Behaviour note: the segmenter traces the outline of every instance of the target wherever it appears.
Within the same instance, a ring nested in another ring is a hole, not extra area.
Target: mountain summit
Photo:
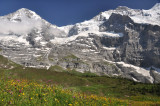
[[[158,3],[154,5],[151,9],[158,10],[160,9],[160,3]]]
[[[23,8],[15,12],[5,16],[0,17],[0,50],[1,48],[0,54],[17,63],[25,66],[26,67],[47,68],[48,69],[53,66],[57,65],[64,68],[74,69],[80,72],[90,72],[94,73],[98,75],[117,76],[130,79],[138,82],[149,83],[160,83],[160,42],[160,13],[159,4],[156,4],[154,7],[148,10],[131,9],[127,7],[120,6],[114,10],[109,10],[101,13],[89,20],[73,25],[58,27],[47,22],[34,12],[30,10]]]
[[[3,17],[1,17],[5,19],[6,17],[9,21],[14,22],[20,22],[24,20],[29,19],[38,20],[39,19],[40,21],[41,17],[34,12],[28,9],[24,8],[20,9],[15,12],[10,14]]]

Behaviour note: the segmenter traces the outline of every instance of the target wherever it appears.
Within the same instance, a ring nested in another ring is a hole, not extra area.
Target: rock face
[[[160,37],[160,26],[154,25],[138,24],[133,22],[128,16],[124,16],[117,14],[112,14],[109,20],[106,22],[101,26],[100,27],[101,31],[114,31],[117,33],[124,33],[125,36],[122,38],[116,39],[115,44],[113,44],[114,42],[113,43],[114,39],[110,40],[112,42],[111,45],[109,45],[109,43],[103,45],[111,46],[117,46],[119,47],[121,52],[120,53],[121,60],[127,63],[142,67],[148,67],[153,66],[160,67],[160,49],[159,45]],[[104,41],[102,42],[106,42],[108,41]],[[114,26],[111,26],[112,25]]]
[[[27,9],[21,9],[14,13],[10,14],[6,16],[0,17],[0,26],[3,26],[2,30],[0,30],[0,47],[3,51],[0,51],[1,55],[2,55],[19,64],[23,65],[27,67],[46,68],[48,69],[51,66],[58,65],[64,68],[74,69],[80,72],[85,72],[89,71],[95,73],[99,75],[105,75],[117,77],[117,76],[127,78],[136,81],[146,83],[160,83],[159,75],[160,61],[160,17],[160,13],[159,6],[157,3],[152,9],[148,10],[136,10],[125,7],[118,7],[117,9],[104,12],[101,13],[89,21],[85,21],[74,25],[59,27],[52,25],[33,12]],[[30,26],[32,22],[35,22],[34,26]],[[4,22],[8,26],[6,29],[4,26]],[[18,30],[21,26],[23,30]]]

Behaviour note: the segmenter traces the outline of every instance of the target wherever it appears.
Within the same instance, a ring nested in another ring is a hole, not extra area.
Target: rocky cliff
[[[125,7],[118,7],[117,9],[104,12],[101,13],[92,19],[84,22],[62,27],[58,27],[49,23],[43,19],[34,12],[27,9],[21,9],[14,13],[4,16],[0,17],[0,27],[1,25],[0,34],[0,42],[1,54],[11,60],[17,63],[28,67],[45,68],[49,69],[51,66],[58,65],[64,68],[73,69],[80,72],[84,72],[89,71],[96,74],[100,75],[104,75],[116,77],[122,77],[130,79],[136,81],[146,83],[160,83],[160,73],[159,75],[160,62],[160,12],[158,3],[154,7],[149,10],[136,10]]]

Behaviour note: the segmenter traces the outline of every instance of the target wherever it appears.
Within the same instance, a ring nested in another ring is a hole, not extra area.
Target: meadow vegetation
[[[138,106],[151,105],[156,106],[160,105],[160,84],[145,84],[136,82],[122,78],[114,78],[106,76],[98,76],[92,73],[88,72],[84,73],[80,73],[70,69],[64,69],[58,66],[54,66],[47,70],[43,69],[25,68],[10,61],[3,57],[0,57],[0,79],[1,77],[0,84],[0,106],[7,105],[18,105],[22,106],[35,105],[39,106],[43,105],[50,106],[103,106],[107,105],[111,106],[124,105]],[[4,66],[10,67],[5,69]]]

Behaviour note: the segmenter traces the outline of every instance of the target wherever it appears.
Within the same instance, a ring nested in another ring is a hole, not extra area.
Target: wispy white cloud
[[[5,34],[13,33],[17,34],[21,34],[19,35],[28,33],[34,28],[40,28],[42,24],[43,23],[39,20],[26,19],[28,18],[24,19],[20,22],[13,22],[6,20],[0,20],[0,33]]]

